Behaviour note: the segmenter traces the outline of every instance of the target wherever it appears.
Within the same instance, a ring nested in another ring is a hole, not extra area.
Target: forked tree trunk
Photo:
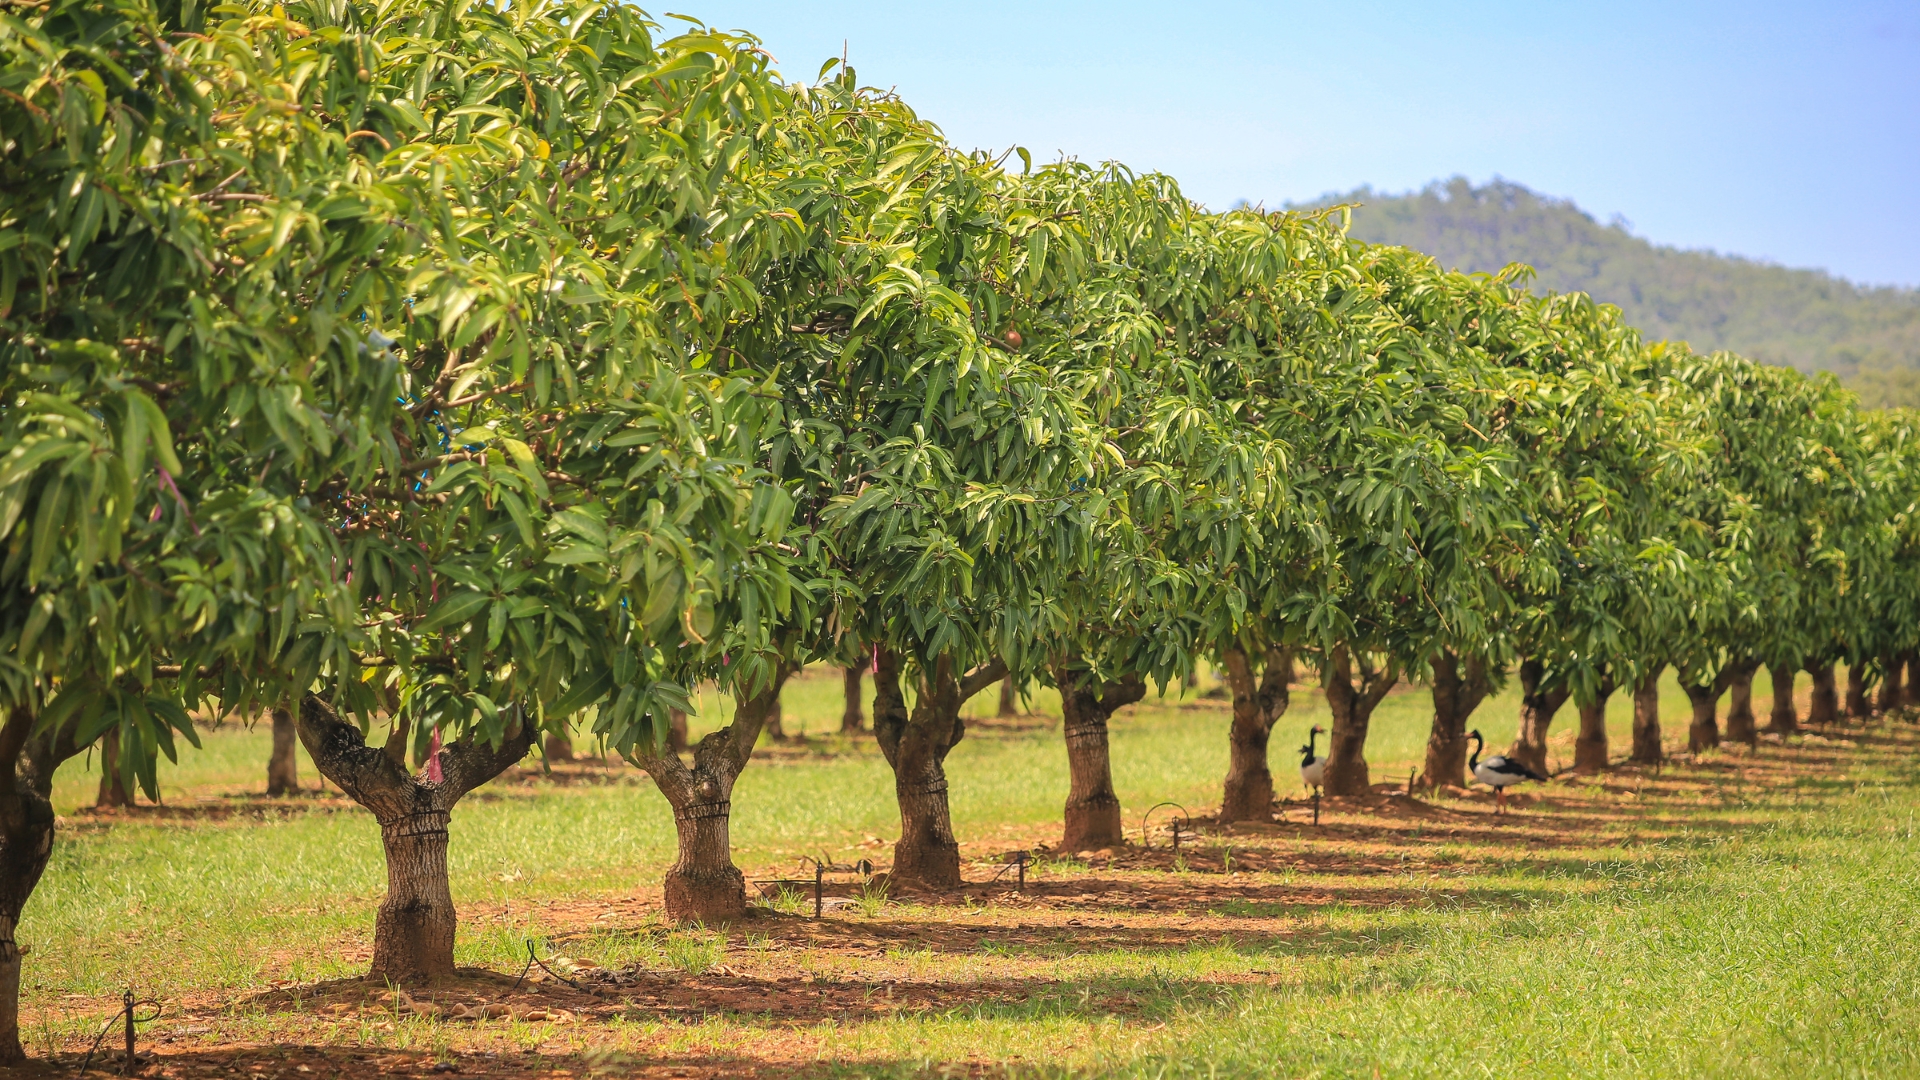
[[[133,799],[125,784],[121,768],[119,728],[115,727],[109,730],[101,741],[101,763],[102,771],[95,804],[96,808],[103,809],[128,807],[133,805]]]
[[[730,833],[731,792],[768,720],[777,709],[781,690],[793,670],[782,663],[774,671],[770,685],[738,702],[731,724],[704,737],[694,749],[691,768],[675,752],[643,758],[642,763],[673,810],[678,842],[677,859],[665,876],[663,895],[667,917],[678,922],[720,923],[740,919],[746,912],[745,878],[731,860]]]
[[[1691,714],[1689,729],[1689,752],[1697,752],[1720,745],[1720,734],[1717,718],[1717,704],[1723,684],[1717,679],[1703,684],[1683,678],[1680,683],[1690,702]]]
[[[1595,700],[1578,704],[1580,729],[1575,744],[1574,768],[1577,773],[1592,774],[1605,771],[1609,767],[1610,753],[1606,716],[1608,702],[1615,688],[1612,677],[1603,680]]]
[[[1875,704],[1877,711],[1886,716],[1890,716],[1898,711],[1902,704],[1903,692],[1902,678],[1904,667],[1899,656],[1888,652],[1881,657],[1882,677],[1878,690]]]
[[[320,697],[309,693],[300,703],[297,733],[318,770],[357,803],[373,813],[380,826],[390,885],[377,913],[371,974],[398,983],[417,983],[454,974],[453,951],[457,922],[447,874],[450,810],[463,795],[519,762],[536,742],[538,730],[527,724],[518,725],[497,749],[475,741],[471,735],[439,749],[439,782],[410,774],[403,763],[407,724],[397,723],[385,747],[369,747],[358,727],[340,719]]]
[[[1905,675],[1902,698],[1903,707],[1920,707],[1920,653],[1909,651],[1900,654],[1897,661],[1904,665]]]
[[[1289,706],[1293,659],[1291,649],[1269,646],[1261,656],[1258,673],[1247,651],[1234,646],[1221,654],[1232,699],[1232,720],[1229,733],[1229,768],[1224,785],[1220,822],[1255,821],[1271,821],[1275,789],[1268,758],[1268,746],[1273,727]]]
[[[952,829],[944,758],[966,733],[960,707],[975,694],[1005,676],[1006,664],[997,659],[963,676],[954,671],[950,657],[943,655],[921,670],[915,703],[910,713],[901,694],[901,660],[891,649],[878,650],[874,723],[875,736],[895,776],[896,795],[901,818],[901,836],[896,845],[892,877],[897,882],[940,889],[958,888],[961,884],[958,844]]]
[[[1002,718],[1013,718],[1019,715],[1016,689],[1012,677],[1009,676],[1001,681],[997,717]]]
[[[864,728],[862,689],[865,667],[859,663],[843,669],[843,684],[844,704],[840,730],[844,734],[860,733]]]
[[[1753,746],[1757,745],[1757,722],[1752,706],[1752,685],[1758,661],[1744,661],[1729,670],[1726,677],[1729,694],[1729,708],[1726,718],[1726,737],[1728,741]]]
[[[1848,662],[1845,703],[1847,715],[1851,720],[1867,720],[1871,714],[1867,691],[1867,686],[1862,665],[1857,662]]]
[[[1462,658],[1450,649],[1441,649],[1433,659],[1433,681],[1431,689],[1433,716],[1426,751],[1424,785],[1430,789],[1444,786],[1463,788],[1469,783],[1466,772],[1469,743],[1466,734],[1470,717],[1490,692],[1491,684],[1484,658],[1470,654]]]
[[[297,793],[299,789],[297,755],[297,725],[290,710],[282,706],[271,709],[271,726],[272,744],[267,770],[267,796],[279,797]]]
[[[1633,716],[1631,761],[1644,764],[1659,764],[1664,758],[1659,711],[1659,677],[1665,665],[1658,665],[1635,685],[1633,697]]]
[[[1373,711],[1399,679],[1397,661],[1390,658],[1383,668],[1375,669],[1368,654],[1353,655],[1345,643],[1334,646],[1327,658],[1323,681],[1332,717],[1324,789],[1329,795],[1366,795],[1372,790],[1364,750]]]
[[[16,931],[25,906],[46,867],[50,855],[56,820],[50,798],[54,774],[60,763],[80,751],[66,734],[45,733],[29,739],[35,717],[25,708],[15,708],[0,727],[0,1066],[16,1066],[27,1060],[19,1036],[19,994],[22,958]]]
[[[1815,725],[1830,725],[1838,721],[1838,700],[1835,677],[1832,662],[1809,662],[1804,667],[1812,678],[1812,685],[1808,718],[1809,723]]]
[[[1544,663],[1536,660],[1524,660],[1519,673],[1522,689],[1519,729],[1507,755],[1543,774],[1547,772],[1547,740],[1552,721],[1571,694],[1570,688],[1563,685],[1547,688],[1542,687],[1546,672]]]
[[[1769,670],[1773,697],[1766,730],[1770,733],[1784,735],[1794,733],[1799,727],[1797,708],[1794,698],[1796,671],[1794,667],[1784,664],[1769,664]]]
[[[544,755],[549,761],[570,762],[575,760],[575,752],[569,736],[563,732],[552,732],[545,738]]]
[[[1109,751],[1108,720],[1117,709],[1142,699],[1146,691],[1146,683],[1134,674],[1115,682],[1098,682],[1070,656],[1052,661],[1053,675],[1061,693],[1065,737],[1070,775],[1070,791],[1065,805],[1062,850],[1073,851],[1124,844],[1120,803],[1113,786]]]

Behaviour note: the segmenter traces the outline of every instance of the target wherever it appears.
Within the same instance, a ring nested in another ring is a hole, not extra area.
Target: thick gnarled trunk
[[[26,708],[15,708],[0,727],[0,1066],[17,1065],[27,1060],[19,1036],[19,997],[22,957],[16,931],[24,909],[50,858],[56,819],[50,799],[54,774],[60,763],[80,751],[66,734],[45,733],[29,739],[34,717]]]
[[[1659,677],[1665,665],[1655,667],[1636,684],[1633,693],[1633,716],[1631,761],[1642,764],[1659,764],[1664,758],[1659,711]]]
[[[844,702],[840,730],[842,734],[856,734],[864,730],[864,720],[862,696],[862,688],[865,671],[864,665],[857,664],[843,668],[843,688]]]
[[[1787,664],[1768,665],[1773,695],[1766,732],[1782,735],[1790,734],[1798,730],[1799,718],[1794,697],[1797,669]]]
[[[739,701],[731,724],[704,737],[693,750],[691,767],[675,752],[647,757],[642,763],[673,810],[677,836],[677,859],[667,872],[663,886],[664,907],[669,918],[678,922],[724,923],[743,917],[746,911],[745,878],[731,860],[730,833],[731,794],[738,776],[745,768],[762,731],[779,706],[780,692],[792,669],[782,665],[775,669],[770,685]]]
[[[457,918],[447,874],[448,828],[452,809],[461,797],[520,761],[535,744],[538,732],[530,725],[515,726],[498,749],[465,737],[438,750],[440,781],[410,774],[403,763],[407,724],[397,723],[385,747],[370,747],[358,727],[339,718],[321,697],[309,693],[300,702],[297,725],[299,737],[320,773],[373,815],[380,826],[388,867],[389,889],[376,916],[374,952],[369,974],[398,983],[419,983],[452,975]]]
[[[1222,824],[1239,821],[1271,821],[1274,785],[1268,757],[1268,745],[1274,725],[1289,707],[1293,658],[1290,649],[1270,647],[1261,654],[1261,669],[1255,673],[1252,656],[1238,647],[1226,649],[1222,657],[1233,705],[1229,737],[1229,770],[1225,780],[1219,820]]]
[[[297,725],[290,710],[282,706],[271,709],[271,730],[272,742],[267,771],[267,796],[280,797],[295,794],[299,791],[297,755]]]
[[[1113,787],[1109,750],[1108,725],[1114,711],[1145,696],[1146,683],[1136,675],[1113,682],[1099,682],[1071,657],[1056,659],[1052,664],[1055,682],[1060,688],[1071,786],[1064,810],[1062,849],[1069,852],[1124,844],[1120,802]],[[1012,684],[1003,680],[1003,688]]]
[[[1564,685],[1550,687],[1544,686],[1546,671],[1544,663],[1530,659],[1522,662],[1519,673],[1522,689],[1519,729],[1507,755],[1544,775],[1547,771],[1547,740],[1553,720],[1570,695],[1570,689]]]
[[[896,845],[892,877],[898,883],[941,889],[958,888],[961,884],[958,843],[952,829],[944,759],[966,734],[959,710],[969,698],[1006,675],[1006,664],[997,659],[963,676],[954,671],[950,658],[943,655],[921,669],[917,699],[909,712],[900,688],[901,660],[891,649],[878,649],[875,678],[874,730],[881,749],[895,776],[896,795],[901,818],[901,835]]]
[[[1838,721],[1838,698],[1833,662],[1809,662],[1804,666],[1812,681],[1808,719],[1810,725],[1830,725]]]
[[[1726,737],[1729,742],[1736,742],[1751,746],[1757,745],[1758,737],[1757,719],[1752,707],[1752,689],[1755,667],[1751,665],[1744,665],[1735,671],[1729,683],[1729,707],[1726,719]]]
[[[1689,752],[1697,752],[1718,746],[1721,740],[1717,719],[1717,705],[1723,684],[1718,679],[1701,684],[1684,678],[1681,685],[1689,700],[1691,711],[1689,730]]]
[[[1433,714],[1425,761],[1424,785],[1429,788],[1447,787],[1464,788],[1469,782],[1466,772],[1469,744],[1467,734],[1469,718],[1490,692],[1491,684],[1484,659],[1476,655],[1458,656],[1453,650],[1443,649],[1434,656],[1431,694]]]
[[[1353,654],[1344,642],[1330,650],[1323,673],[1323,682],[1332,718],[1323,790],[1332,795],[1365,795],[1371,791],[1369,771],[1364,754],[1372,713],[1398,680],[1398,662],[1390,658],[1383,668],[1374,668],[1368,653]]]

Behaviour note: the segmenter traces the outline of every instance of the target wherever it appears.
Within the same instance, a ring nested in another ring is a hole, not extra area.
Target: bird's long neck
[[[1310,763],[1316,755],[1315,746],[1318,732],[1314,730],[1310,729],[1309,736],[1309,743],[1307,749],[1307,761]]]
[[[1483,740],[1476,735],[1473,740],[1474,746],[1468,765],[1470,771],[1477,768],[1478,760],[1480,754],[1483,746]]]

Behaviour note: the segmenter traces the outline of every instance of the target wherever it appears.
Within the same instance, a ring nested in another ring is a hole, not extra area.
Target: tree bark
[[[1758,661],[1744,661],[1731,667],[1728,674],[1729,708],[1726,718],[1726,739],[1731,742],[1739,742],[1749,746],[1757,745],[1757,725],[1752,706],[1752,685]]]
[[[844,706],[840,730],[842,734],[856,734],[864,729],[862,686],[865,668],[861,663],[846,667],[843,671]]]
[[[1687,695],[1691,706],[1691,716],[1689,728],[1689,752],[1695,752],[1718,746],[1721,740],[1716,714],[1718,699],[1724,684],[1718,679],[1703,683],[1682,679],[1682,688]]]
[[[497,749],[476,741],[472,735],[442,747],[438,754],[442,780],[436,782],[408,773],[403,760],[408,724],[397,721],[385,747],[369,747],[357,726],[341,720],[319,696],[308,693],[299,704],[298,734],[318,770],[357,803],[372,812],[380,826],[390,885],[376,915],[374,951],[369,973],[397,983],[417,983],[452,975],[457,919],[446,870],[451,809],[463,795],[519,762],[533,746],[539,732],[530,724],[518,724]]]
[[[1588,774],[1603,772],[1609,767],[1610,757],[1609,739],[1606,722],[1607,705],[1615,686],[1610,676],[1603,680],[1595,700],[1578,704],[1580,730],[1575,743],[1574,769],[1577,773]]]
[[[1268,745],[1273,727],[1289,706],[1293,660],[1290,648],[1268,647],[1261,656],[1261,670],[1255,674],[1251,656],[1236,646],[1225,651],[1222,657],[1232,701],[1232,720],[1229,733],[1230,755],[1219,822],[1271,821],[1274,785],[1268,758]]]
[[[731,860],[730,835],[731,792],[765,726],[777,710],[782,687],[793,670],[784,664],[776,667],[770,685],[738,701],[731,724],[704,737],[693,751],[693,764],[689,767],[677,753],[650,756],[641,762],[673,809],[678,842],[677,859],[665,876],[663,895],[667,917],[678,922],[721,923],[741,918],[746,912],[745,878]]]
[[[1784,735],[1794,733],[1799,727],[1797,709],[1794,699],[1796,668],[1785,664],[1769,664],[1769,670],[1773,697],[1766,730],[1770,733]]]
[[[955,673],[950,658],[944,655],[920,670],[917,700],[909,713],[900,689],[901,659],[890,649],[880,648],[875,678],[874,733],[894,774],[902,827],[891,875],[894,881],[943,890],[961,886],[958,844],[952,829],[944,758],[966,733],[960,709],[969,698],[1006,675],[1006,663],[997,659],[965,675]]]
[[[764,729],[770,738],[776,740],[784,740],[790,738],[784,730],[783,721],[783,711],[777,694],[765,716]]]
[[[1016,689],[1011,675],[1001,681],[1000,689],[999,704],[997,716],[1001,718],[1013,718],[1019,715]]]
[[[299,789],[297,755],[297,725],[290,710],[281,705],[271,709],[272,746],[267,769],[267,796],[280,797],[297,793]]]
[[[50,858],[56,820],[50,799],[54,774],[60,763],[80,751],[67,732],[43,734],[29,738],[35,717],[26,708],[14,708],[0,727],[0,1066],[21,1064],[27,1059],[19,1037],[19,992],[23,959],[15,933],[24,909]]]
[[[116,727],[109,730],[101,741],[101,775],[95,806],[100,809],[131,807],[134,801],[124,782],[120,759],[120,730]]]
[[[1052,661],[1055,683],[1060,687],[1071,788],[1065,805],[1062,850],[1069,851],[1124,845],[1120,802],[1112,784],[1107,723],[1115,710],[1144,698],[1147,684],[1135,674],[1113,682],[1095,682],[1091,672],[1075,665],[1075,658],[1065,657]]]
[[[678,754],[686,753],[689,749],[688,717],[685,711],[677,709],[669,709],[669,720],[668,745],[671,752]]]
[[[1871,710],[1867,693],[1867,687],[1862,664],[1856,661],[1848,663],[1845,697],[1846,714],[1851,720],[1866,720],[1871,716]]]
[[[1345,643],[1340,643],[1328,654],[1323,680],[1332,718],[1324,790],[1331,795],[1366,795],[1371,791],[1369,772],[1364,753],[1371,717],[1375,709],[1399,679],[1397,661],[1390,659],[1383,668],[1375,669],[1366,653],[1355,656]]]
[[[1881,656],[1882,676],[1875,703],[1877,711],[1883,715],[1890,716],[1898,711],[1901,706],[1903,697],[1903,683],[1902,678],[1904,665],[1900,656],[1893,653],[1888,653]]]
[[[1634,712],[1633,719],[1631,761],[1644,764],[1659,764],[1664,758],[1659,712],[1659,677],[1664,668],[1664,664],[1656,667],[1635,685],[1633,697]]]
[[[1450,649],[1441,649],[1433,659],[1434,676],[1431,691],[1433,715],[1426,753],[1424,785],[1430,789],[1442,786],[1464,788],[1469,783],[1466,772],[1469,743],[1466,734],[1470,717],[1490,692],[1491,684],[1484,658],[1471,654],[1462,658]]]
[[[1571,695],[1570,688],[1563,685],[1547,689],[1541,687],[1546,674],[1545,663],[1535,660],[1523,660],[1519,672],[1522,690],[1519,730],[1508,752],[1508,756],[1543,774],[1547,773],[1547,738],[1554,717]]]
[[[553,732],[546,737],[544,748],[544,755],[549,762],[571,762],[577,759],[571,740],[567,734],[560,732]]]
[[[1904,665],[1905,678],[1901,704],[1909,708],[1920,707],[1920,652],[1907,651],[1899,654],[1898,661]]]
[[[1809,662],[1805,666],[1805,670],[1813,677],[1808,722],[1815,725],[1830,725],[1838,720],[1838,699],[1832,662]]]

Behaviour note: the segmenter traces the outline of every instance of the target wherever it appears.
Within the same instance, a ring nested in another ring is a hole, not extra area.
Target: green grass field
[[[1553,784],[1505,825],[1493,825],[1484,798],[1445,801],[1413,817],[1330,810],[1325,830],[1289,825],[1205,838],[1179,863],[1064,859],[1041,867],[1033,896],[972,889],[965,898],[844,908],[823,925],[785,916],[719,933],[663,927],[652,909],[673,846],[669,812],[644,776],[620,763],[495,784],[468,797],[453,817],[452,870],[464,963],[517,974],[528,937],[542,950],[655,974],[663,1005],[580,1015],[570,1024],[335,1021],[315,1010],[334,980],[364,971],[384,873],[372,818],[315,797],[263,815],[232,796],[264,789],[265,732],[222,728],[163,774],[172,818],[70,816],[19,934],[30,946],[23,998],[32,1054],[74,1053],[128,984],[174,1010],[151,1033],[175,1033],[156,1068],[241,1067],[264,1047],[388,1051],[407,1059],[389,1072],[454,1060],[464,1072],[732,1075],[940,1075],[947,1065],[1019,1075],[1209,1076],[1920,1076],[1913,834],[1920,801],[1910,728],[1889,723],[1600,783]],[[839,680],[830,670],[796,681],[786,696],[787,728],[810,736],[747,769],[734,795],[736,860],[750,874],[794,870],[801,854],[886,858],[895,827],[889,774],[870,741],[838,738]],[[950,758],[956,829],[977,859],[1055,836],[1067,780],[1057,721],[970,736]],[[1147,805],[1169,798],[1204,813],[1224,775],[1226,710],[1213,702],[1150,699],[1116,717],[1112,754],[1130,831]],[[1377,781],[1405,775],[1424,749],[1429,703],[1418,690],[1389,697],[1377,716],[1369,752]],[[1290,795],[1294,746],[1327,714],[1317,695],[1301,693],[1274,739],[1275,776]],[[1511,739],[1517,705],[1512,691],[1485,704],[1475,721],[1496,747]],[[62,813],[90,804],[96,779],[79,760],[58,778]],[[1662,702],[1670,745],[1685,735],[1684,697],[1670,687]],[[1616,699],[1610,717],[1618,755],[1626,743],[1627,701]],[[261,994],[293,983],[297,1005]],[[1058,713],[1045,692],[1032,708]]]

